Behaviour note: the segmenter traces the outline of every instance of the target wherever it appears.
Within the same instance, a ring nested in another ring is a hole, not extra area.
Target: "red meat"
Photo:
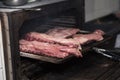
[[[67,47],[68,46],[63,46],[56,44],[45,43],[43,42],[33,41],[21,40],[19,41],[20,47],[20,51],[25,52],[27,52],[32,53],[45,55],[59,58],[63,58],[69,55],[70,54],[77,56],[82,56],[79,50],[79,49]]]
[[[26,40],[32,41],[36,40],[37,41],[50,43],[54,43],[57,44],[55,43],[59,44],[71,47],[80,47],[79,42],[73,39],[68,39],[56,38],[43,33],[31,32],[25,35],[25,37]]]
[[[80,30],[76,28],[72,28],[60,27],[56,27],[58,28],[54,28],[47,31],[46,34],[47,34],[56,38],[65,38],[73,35],[80,31]]]

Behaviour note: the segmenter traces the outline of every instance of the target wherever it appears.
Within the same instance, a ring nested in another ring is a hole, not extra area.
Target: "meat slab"
[[[96,30],[92,33],[88,34],[77,34],[73,36],[73,40],[74,39],[78,41],[79,41],[80,44],[83,45],[88,42],[91,41],[99,41],[103,40],[103,36],[105,33],[101,30]]]
[[[53,57],[62,58],[63,58],[71,54],[77,56],[77,57],[82,56],[79,50],[80,49],[75,48],[71,48],[66,46],[64,46],[57,44],[53,44],[41,42],[35,41],[28,41],[23,39],[19,41],[20,47],[20,51],[25,52],[37,54],[45,55]]]
[[[102,37],[105,33],[105,32],[99,29],[95,30],[93,33],[100,35],[102,35]]]
[[[32,53],[40,55],[44,55],[58,58],[64,58],[68,56],[69,55],[73,55],[78,57],[81,56],[82,58],[82,55],[80,51],[81,47],[81,45],[83,45],[88,42],[91,41],[99,41],[103,40],[103,36],[105,33],[101,30],[96,30],[92,33],[88,34],[76,34],[79,30],[74,29],[73,31],[72,28],[66,28],[64,31],[63,28],[57,28],[59,29],[55,28],[57,29],[49,30],[46,35],[46,33],[31,32],[26,34],[24,39],[21,39],[19,42],[20,46],[18,47],[20,47],[20,51],[25,52]],[[69,36],[70,36],[73,35],[72,38],[70,38],[64,39]],[[60,29],[60,33],[59,31]]]
[[[60,27],[56,27],[58,28],[54,28],[47,31],[46,34],[47,34],[56,38],[65,38],[73,35],[80,31],[80,30],[76,28],[72,28]]]
[[[31,32],[25,35],[25,39],[29,41],[34,41],[34,40],[42,42],[52,43],[59,44],[71,47],[76,47],[77,49],[77,47],[81,48],[79,42],[73,39],[68,39],[56,38],[43,33],[33,32]]]

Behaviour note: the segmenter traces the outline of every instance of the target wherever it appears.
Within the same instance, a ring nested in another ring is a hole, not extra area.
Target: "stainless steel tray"
[[[58,58],[46,56],[33,54],[30,53],[20,52],[20,56],[29,58],[43,61],[53,63],[57,63],[55,64],[60,63],[66,60],[67,60],[72,57],[74,56],[71,55],[67,57],[62,59],[63,58]]]
[[[64,58],[58,58],[46,56],[33,54],[31,53],[20,52],[20,56],[34,59],[43,61],[57,64],[68,61],[69,60],[75,56],[72,55],[68,56]],[[112,38],[111,36],[106,36],[105,35],[104,40],[97,42],[92,42],[88,44],[82,46],[83,48],[82,52],[84,56],[84,53],[90,50],[91,50],[92,47],[99,45]]]

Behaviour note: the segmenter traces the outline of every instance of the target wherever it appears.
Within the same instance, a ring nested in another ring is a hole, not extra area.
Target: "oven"
[[[90,42],[89,44],[82,46],[82,51],[83,55],[85,55],[84,53],[90,50],[92,50],[92,47],[97,46],[100,44],[104,46],[102,43],[110,44],[106,41],[108,41],[120,31],[120,27],[115,25],[108,24],[107,26],[93,21],[84,24],[85,18],[84,4],[84,0],[36,0],[36,2],[29,3],[25,5],[21,6],[6,6],[1,3],[0,16],[0,38],[1,36],[0,42],[2,45],[0,43],[1,48],[2,58],[4,59],[3,64],[5,63],[5,68],[4,72],[3,72],[7,79],[5,80],[63,80],[67,77],[72,79],[77,79],[71,76],[73,76],[78,77],[82,72],[83,76],[89,72],[88,69],[92,69],[90,65],[97,67],[95,62],[94,66],[93,64],[91,63],[95,61],[92,56],[90,61],[88,58],[90,57],[80,58],[80,59],[73,56],[69,56],[65,58],[62,59],[51,57],[40,55],[30,54],[23,52],[22,53],[19,49],[19,40],[22,39],[25,34],[31,32],[38,32],[43,33],[49,30],[49,29],[61,27],[72,28],[77,28],[86,33],[86,32],[89,33],[95,30],[96,29],[100,29],[102,30],[107,34],[103,36],[105,38],[101,41],[97,42]],[[88,77],[88,78],[95,75],[90,74],[92,75]],[[100,72],[103,71],[102,68]],[[96,76],[99,72],[95,74]],[[99,54],[96,58],[98,58]],[[85,69],[84,71],[84,67],[86,67]],[[84,74],[83,72],[87,72]],[[64,75],[64,77],[62,76],[60,75]],[[99,69],[94,68],[97,70]],[[99,60],[98,63],[100,63]],[[89,62],[88,63],[88,64],[85,63]],[[81,80],[83,80],[82,77]],[[91,54],[86,54],[89,55]],[[102,56],[101,59],[103,58]],[[103,60],[104,61],[107,59]],[[82,64],[77,64],[80,63]],[[81,69],[78,68],[80,67]]]
[[[36,62],[40,63],[39,60],[35,61],[33,60],[37,57],[33,55],[31,55],[33,56],[24,54],[20,54],[19,47],[19,39],[25,34],[31,31],[34,31],[43,32],[54,27],[74,27],[82,29],[83,28],[84,18],[84,0],[46,0],[42,0],[37,2],[36,2],[24,5],[25,6],[15,7],[16,6],[11,7],[7,7],[3,5],[3,6],[0,11],[1,29],[2,30],[3,42],[4,51],[5,61],[6,72],[7,80],[22,80],[22,76],[23,77],[25,78],[23,74],[26,69],[25,65],[30,67],[28,68],[32,67],[30,65],[33,65],[34,68],[36,64]],[[59,62],[62,60],[52,59],[51,58],[51,62],[57,61]],[[28,70],[29,78],[31,73]],[[47,59],[45,58],[41,59],[44,61]],[[33,58],[32,60],[30,59],[29,58],[30,57]],[[39,67],[37,69],[39,72]],[[26,80],[28,79],[23,79]],[[27,58],[25,58],[26,56]],[[22,56],[24,57],[21,57]],[[34,74],[34,71],[33,72]]]

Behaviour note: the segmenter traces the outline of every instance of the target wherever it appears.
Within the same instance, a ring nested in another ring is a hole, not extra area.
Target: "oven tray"
[[[29,58],[38,60],[48,62],[57,64],[60,63],[67,61],[75,56],[71,55],[70,55],[64,58],[59,58],[51,57],[40,55],[32,54],[30,53],[20,52],[20,56]],[[104,40],[97,42],[92,42],[86,45],[82,46],[83,47],[82,54],[83,52],[83,56],[85,52],[88,51],[93,47],[105,42],[106,41],[112,38],[112,36],[104,36]]]
[[[59,63],[69,59],[69,58],[74,57],[72,55],[68,56],[67,57],[62,59],[63,58],[58,58],[46,56],[33,54],[30,53],[20,52],[20,56],[34,59],[43,61],[53,63]]]

